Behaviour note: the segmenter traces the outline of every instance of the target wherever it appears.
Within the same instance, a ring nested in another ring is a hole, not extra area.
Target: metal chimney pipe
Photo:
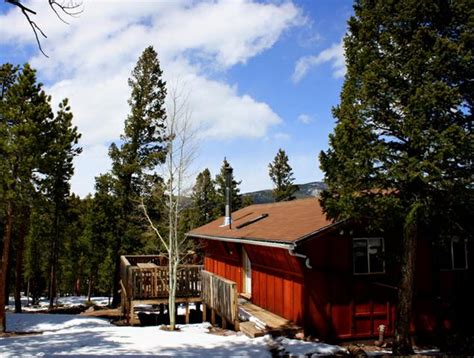
[[[232,219],[231,215],[232,209],[231,202],[232,204],[232,179],[233,169],[226,160],[225,162],[225,168],[224,166],[225,174],[225,180],[226,184],[225,193],[226,200],[225,211],[224,226],[229,226],[229,230],[231,227]]]

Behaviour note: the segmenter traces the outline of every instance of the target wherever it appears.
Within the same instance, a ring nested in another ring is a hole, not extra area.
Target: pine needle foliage
[[[274,188],[272,193],[274,198],[275,202],[284,201],[289,201],[295,199],[294,195],[298,189],[298,186],[294,185],[294,179],[292,169],[289,164],[289,160],[287,155],[285,151],[280,148],[277,153],[273,161],[269,165],[269,175],[274,184]]]
[[[328,189],[322,196],[322,203],[327,214],[334,219],[350,218],[368,222],[375,228],[403,227],[399,299],[394,344],[394,354],[408,354],[412,352],[409,331],[413,293],[413,283],[416,242],[430,228],[439,227],[438,238],[442,231],[448,234],[462,233],[464,237],[473,236],[468,217],[473,215],[473,186],[474,140],[472,130],[473,123],[474,63],[474,8],[471,1],[423,0],[381,1],[357,0],[354,6],[355,14],[349,21],[349,31],[344,40],[347,70],[339,105],[332,110],[338,124],[329,139],[329,149],[320,154],[320,162]],[[437,225],[442,218],[443,226]]]

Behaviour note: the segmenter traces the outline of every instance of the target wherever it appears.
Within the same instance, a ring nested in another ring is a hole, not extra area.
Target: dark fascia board
[[[315,231],[303,236],[299,238],[293,242],[294,246],[297,246],[305,242],[310,239],[312,239],[325,233],[328,231],[331,231],[336,229],[344,224],[348,222],[348,219],[343,219],[345,220],[338,221],[329,225],[323,227]]]
[[[186,233],[185,236],[188,237],[198,238],[219,241],[231,242],[261,246],[281,248],[288,249],[294,246],[294,241],[273,241],[257,239],[247,238],[234,238],[215,236],[206,235],[198,234]]]

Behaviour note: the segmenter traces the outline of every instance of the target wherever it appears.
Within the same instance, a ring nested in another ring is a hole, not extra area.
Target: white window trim
[[[371,239],[381,239],[382,247],[382,253],[385,253],[385,249],[384,238],[382,237],[361,237],[359,238],[353,238],[352,241],[352,252],[353,270],[353,274],[356,275],[374,275],[385,274],[385,257],[383,260],[383,271],[373,272],[371,272],[370,266],[369,249],[368,240]],[[362,241],[362,240],[367,242],[367,262],[368,272],[364,273],[356,272],[355,271],[354,248],[354,241]]]
[[[449,268],[442,268],[441,271],[464,271],[469,269],[468,260],[467,240],[465,239],[459,239],[463,241],[464,241],[464,249],[465,263],[465,267],[463,268],[455,268],[454,261],[454,242],[455,238],[451,238],[450,242],[450,248],[451,262],[450,260],[451,267]]]

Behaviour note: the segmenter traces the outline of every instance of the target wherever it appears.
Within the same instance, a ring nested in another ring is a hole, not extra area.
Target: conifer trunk
[[[14,208],[12,200],[9,200],[7,204],[7,211],[5,231],[4,235],[1,267],[0,280],[0,332],[6,332],[5,306],[7,301],[7,296],[8,294],[6,285],[9,259],[9,255],[12,236],[14,213]]]
[[[76,296],[80,296],[81,290],[81,280],[79,276],[77,279],[76,277],[76,281],[74,287],[74,291]]]
[[[89,275],[88,290],[87,302],[90,302],[91,300],[92,291],[93,287],[93,278],[92,271]]]
[[[412,207],[409,213],[405,219],[403,237],[401,271],[401,275],[398,293],[398,302],[395,326],[395,333],[393,345],[393,354],[398,355],[408,355],[414,353],[411,342],[410,329],[412,318],[412,311],[414,291],[414,286],[417,242],[418,236],[418,227],[417,218],[420,205],[416,202]]]
[[[120,303],[120,292],[119,294],[120,288],[120,250],[121,244],[117,243],[116,247],[116,251],[115,251],[117,256],[115,259],[114,280],[112,291],[112,307],[117,307]],[[117,241],[121,241],[119,238]]]
[[[16,254],[15,287],[15,313],[22,313],[21,298],[21,293],[23,270],[23,261],[24,241],[27,229],[29,215],[29,211],[26,207],[21,224],[20,229],[18,240],[18,245]]]
[[[54,305],[54,301],[56,297],[57,293],[56,282],[56,270],[58,254],[59,217],[59,209],[56,203],[55,210],[54,231],[51,250],[50,274],[49,297],[50,302],[49,303],[49,309],[52,309]]]

